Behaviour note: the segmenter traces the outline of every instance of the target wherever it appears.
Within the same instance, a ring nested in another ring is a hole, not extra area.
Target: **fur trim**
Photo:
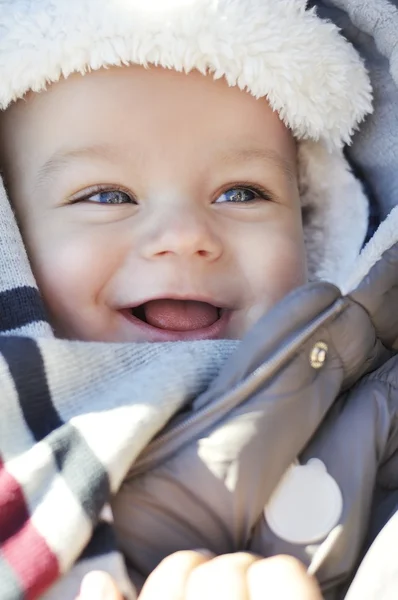
[[[212,72],[216,78],[225,77],[230,84],[246,89],[256,97],[265,97],[298,139],[322,139],[330,147],[347,143],[358,124],[371,109],[371,87],[363,62],[352,46],[341,37],[336,26],[317,17],[314,10],[306,10],[307,0],[36,0],[0,0],[0,108],[6,108],[11,101],[24,96],[29,90],[40,91],[63,76],[111,65],[134,63],[143,65],[154,64],[182,71],[197,69],[202,72]]]
[[[360,283],[370,270],[381,258],[383,253],[397,243],[398,221],[398,205],[391,212],[385,220],[381,224],[352,267],[351,271],[341,287],[343,293],[347,294],[353,291]]]
[[[322,279],[333,283],[338,286],[342,285],[356,262],[366,236],[368,224],[368,201],[361,184],[353,174],[341,150],[329,153],[322,143],[305,141],[298,145],[298,163],[300,194],[303,210],[304,230],[308,261],[309,275],[311,279]]]

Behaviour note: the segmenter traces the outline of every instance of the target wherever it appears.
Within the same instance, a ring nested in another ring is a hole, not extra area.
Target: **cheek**
[[[288,219],[259,224],[257,228],[240,243],[239,258],[240,268],[246,287],[246,292],[252,304],[268,309],[289,292],[307,281],[307,270],[303,232],[300,217],[294,218],[290,217]]]
[[[92,329],[94,322],[103,316],[107,306],[101,302],[103,290],[118,268],[121,257],[113,237],[112,244],[102,230],[87,231],[77,228],[73,233],[56,228],[50,233],[36,230],[27,237],[26,241],[33,271],[53,323],[60,335],[83,337],[86,328]]]

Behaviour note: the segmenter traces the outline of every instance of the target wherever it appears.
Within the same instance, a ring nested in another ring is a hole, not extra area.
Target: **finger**
[[[283,598],[283,600],[322,600],[322,595],[315,579],[307,574],[305,567],[297,560],[289,556],[279,556],[271,558],[257,561],[250,566],[247,573],[247,582],[250,600],[279,600]]]
[[[186,582],[192,570],[204,563],[211,560],[213,555],[209,552],[203,551],[198,552],[194,551],[182,551],[173,554],[164,559],[151,574],[146,581],[139,596],[139,600],[178,600],[184,600]]]
[[[186,585],[185,596],[186,600],[219,600],[223,598],[227,600],[249,600],[246,581],[246,575],[249,568],[256,560],[258,560],[256,556],[246,553],[235,553],[233,554],[219,556],[208,562],[199,566],[190,573]]]
[[[83,579],[80,590],[79,596],[77,600],[123,600],[123,597],[110,575],[104,572],[94,571],[87,574]]]

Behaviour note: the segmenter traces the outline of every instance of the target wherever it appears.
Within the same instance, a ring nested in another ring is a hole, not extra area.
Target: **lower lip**
[[[184,331],[179,331],[167,330],[154,327],[135,317],[129,309],[119,311],[129,322],[145,336],[146,341],[151,342],[186,341],[220,339],[226,338],[226,331],[231,313],[223,310],[219,319],[209,327],[194,330]]]

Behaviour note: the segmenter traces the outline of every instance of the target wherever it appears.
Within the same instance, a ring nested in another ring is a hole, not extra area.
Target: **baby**
[[[344,283],[359,254],[367,231],[367,202],[361,187],[348,168],[341,149],[357,125],[371,109],[370,84],[361,60],[332,25],[323,22],[299,0],[238,0],[215,3],[202,0],[140,3],[136,1],[87,2],[89,19],[83,21],[72,3],[55,3],[43,1],[52,24],[43,36],[47,13],[35,21],[38,49],[50,62],[31,77],[28,69],[21,71],[20,80],[8,72],[9,91],[0,95],[1,165],[7,189],[50,320],[57,338],[87,342],[172,342],[210,340],[241,340],[248,332],[270,342],[285,333],[280,314],[276,332],[268,322],[265,334],[258,321],[292,291],[313,279]],[[155,489],[131,476],[113,502],[116,532],[128,563],[146,577],[164,556],[181,547],[177,526],[167,536],[155,527],[158,513],[170,517],[173,503],[199,502],[210,473],[228,494],[255,489],[255,482],[241,483],[242,474],[257,481],[255,460],[248,460],[254,472],[244,468],[250,451],[260,452],[250,438],[271,439],[270,432],[261,434],[266,411],[255,408],[234,416],[228,423],[241,428],[242,436],[232,444],[223,430],[215,457],[206,457],[201,444],[170,473],[154,475]],[[225,496],[220,528],[234,551],[237,545],[266,556],[298,544],[303,561],[343,518],[342,494],[334,481],[337,506],[330,526],[300,536],[273,526],[270,512],[263,518],[263,496],[269,499],[270,490],[254,493],[237,507]],[[324,366],[329,344],[318,340],[305,363],[286,379],[289,391],[294,380],[305,400],[318,394],[314,372]],[[189,548],[199,532],[210,539],[214,532],[210,522],[188,509],[180,523]],[[282,318],[293,337],[307,314],[293,311]],[[18,2],[9,1],[10,42],[18,37]],[[371,364],[357,352],[354,382]],[[324,579],[340,582],[342,565],[335,563]],[[344,382],[342,378],[337,383],[327,380],[326,390],[335,398]],[[321,422],[325,408],[305,415],[307,422]],[[199,458],[209,467],[202,479],[195,475]],[[142,526],[152,538],[140,548],[144,535],[130,529]],[[225,554],[225,540],[218,537],[216,554]],[[286,385],[271,396],[286,400]],[[341,313],[338,297],[333,297],[334,317]],[[145,506],[143,520],[137,512],[142,496]],[[91,23],[98,13],[104,32]],[[307,302],[308,322],[312,323],[312,301]],[[65,47],[50,40],[62,39],[67,29]],[[289,357],[301,359],[293,344]],[[319,459],[321,478],[329,475]],[[146,518],[154,517],[153,526],[144,528]],[[282,469],[271,476],[279,480],[290,458]],[[240,531],[228,537],[231,523]],[[352,569],[357,550],[350,557],[348,570]],[[303,433],[300,450],[310,437]],[[229,460],[235,469],[222,471]],[[232,363],[231,372],[238,378],[238,369]],[[209,492],[210,513],[215,509]],[[346,219],[340,218],[343,205]]]

